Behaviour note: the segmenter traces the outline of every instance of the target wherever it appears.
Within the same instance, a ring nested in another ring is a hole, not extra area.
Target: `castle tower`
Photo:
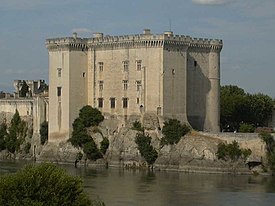
[[[87,71],[87,48],[85,44],[83,44],[82,39],[78,38],[76,34],[73,35],[75,36],[62,39],[54,39],[46,41],[46,46],[49,52],[49,141],[56,141],[68,139],[72,130],[72,123],[82,107],[87,104],[87,83],[86,79]]]

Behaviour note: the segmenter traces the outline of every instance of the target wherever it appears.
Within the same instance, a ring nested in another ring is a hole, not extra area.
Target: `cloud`
[[[192,0],[193,3],[203,5],[223,5],[231,3],[233,0]]]

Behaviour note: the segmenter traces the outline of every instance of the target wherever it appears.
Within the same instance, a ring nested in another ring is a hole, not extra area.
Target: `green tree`
[[[262,140],[266,145],[266,154],[268,165],[273,174],[275,173],[275,141],[273,137],[270,133],[265,132],[261,132],[263,133],[260,133],[260,137]]]
[[[169,119],[167,123],[167,121],[164,122],[164,126],[163,127],[162,132],[164,135],[164,136],[161,140],[161,144],[164,145],[171,144],[169,145],[176,144],[180,141],[181,137],[182,137],[190,131],[190,129],[187,125],[183,124],[181,124],[179,120],[175,119]]]
[[[246,133],[253,133],[255,131],[255,127],[251,124],[244,123],[240,124],[239,131],[239,132]]]
[[[144,129],[139,121],[137,121],[133,122],[133,124],[132,129],[135,130],[139,131],[143,131]]]
[[[11,205],[16,206],[43,205],[60,206],[58,205],[67,206],[88,206],[93,205],[91,201],[85,193],[84,194],[83,188],[82,181],[80,177],[68,175],[65,170],[60,168],[55,165],[47,163],[43,163],[38,165],[29,165],[19,171],[15,174],[12,174],[5,176],[0,177],[1,178],[0,185],[0,205],[7,206]],[[105,205],[101,203],[97,205]]]
[[[92,138],[91,139],[91,140],[84,145],[83,150],[85,154],[86,154],[88,159],[95,161],[98,159],[102,158],[102,155],[97,147],[97,146]]]
[[[11,124],[8,130],[9,132],[6,139],[6,147],[10,153],[15,153],[15,151],[19,150],[21,142],[21,138],[19,137],[18,137],[21,131],[21,129],[20,125],[22,124],[22,120],[21,119],[18,111],[16,109],[15,115],[14,113],[13,117],[11,121]]]
[[[151,137],[149,135],[145,136],[144,133],[137,133],[135,141],[138,146],[138,150],[139,150],[142,157],[144,157],[144,158],[149,165],[150,166],[152,166],[156,160],[158,156],[158,154],[156,150],[151,144]]]
[[[6,139],[8,134],[7,131],[7,125],[4,123],[3,122],[0,126],[0,151],[5,150],[6,148]]]
[[[103,154],[105,154],[109,146],[109,142],[108,138],[104,137],[103,138],[102,142],[101,140],[100,148],[100,152]]]
[[[85,127],[95,126],[100,125],[98,124],[104,120],[104,117],[98,109],[94,108],[90,107],[92,106],[86,105],[88,106],[85,106],[81,109],[80,110],[79,117],[82,121]]]
[[[25,80],[23,80],[23,82],[21,90],[19,92],[19,96],[22,97],[26,97],[27,94],[29,90],[29,86],[27,84]]]
[[[219,143],[218,148],[216,155],[217,155],[218,159],[221,159],[226,161],[229,160],[236,161],[240,159],[240,158],[247,159],[248,156],[251,155],[252,151],[249,149],[240,149],[239,144],[234,140],[232,143],[228,144],[223,143]]]
[[[45,143],[48,139],[48,123],[49,122],[45,121],[41,124],[40,129],[40,142],[43,146]]]

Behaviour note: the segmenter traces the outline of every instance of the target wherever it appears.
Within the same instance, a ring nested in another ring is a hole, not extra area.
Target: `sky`
[[[11,92],[14,91],[12,84],[14,79],[45,79],[48,83],[48,53],[45,47],[45,39],[59,37],[72,36],[72,32],[77,32],[79,37],[91,37],[93,32],[102,32],[109,35],[140,34],[144,28],[149,28],[153,34],[160,34],[170,29],[176,34],[193,36],[191,37],[222,39],[224,44],[221,54],[221,84],[226,85],[230,84],[239,86],[249,93],[263,93],[275,98],[275,67],[273,61],[275,57],[275,0],[153,0],[0,0],[0,90]]]

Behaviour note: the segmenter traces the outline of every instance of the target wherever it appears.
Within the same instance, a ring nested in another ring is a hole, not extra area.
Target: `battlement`
[[[121,44],[119,45],[123,47],[123,43],[126,43],[126,45],[137,43],[136,45],[145,46],[163,46],[163,44],[184,45],[192,47],[196,47],[200,48],[203,47],[207,47],[211,48],[213,45],[217,49],[221,49],[223,44],[222,40],[216,39],[198,38],[194,38],[189,36],[181,35],[174,35],[171,31],[160,34],[151,34],[149,29],[145,29],[143,34],[112,36],[108,35],[104,36],[103,33],[95,33],[93,37],[89,38],[79,38],[75,32],[73,37],[68,37],[49,39],[46,40],[46,46],[48,49],[57,48],[60,46],[69,46],[74,48],[78,48],[85,49],[92,46],[113,45]]]

